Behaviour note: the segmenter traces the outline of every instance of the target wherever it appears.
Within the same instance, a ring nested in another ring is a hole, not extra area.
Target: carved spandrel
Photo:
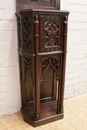
[[[61,16],[54,16],[42,15],[39,17],[42,17],[40,18],[44,20],[44,28],[42,32],[41,30],[41,37],[40,37],[44,42],[44,47],[40,49],[40,52],[44,52],[55,51],[61,51],[62,49],[59,45],[58,41],[59,43],[59,33],[60,29],[59,31],[59,25],[62,18]]]
[[[23,30],[23,48],[26,52],[27,51],[31,52],[32,47],[32,43],[31,36],[32,35],[31,32],[31,16],[29,16],[29,14],[25,16],[22,16]]]
[[[20,78],[22,78],[25,83],[27,81],[26,72],[27,74],[26,70],[26,66],[28,69],[31,77],[32,83],[33,85],[34,83],[32,71],[32,58],[24,57],[23,57],[20,55],[19,54],[19,58],[20,72]],[[22,59],[22,57],[23,58],[23,62]],[[24,65],[23,63],[24,61]],[[24,73],[23,74],[23,72],[24,72]],[[24,77],[24,78],[23,79],[23,77]]]
[[[43,75],[48,68],[51,67],[54,71],[56,75],[56,80],[60,79],[59,78],[58,74],[59,68],[58,61],[59,57],[57,56],[53,56],[55,57],[43,57],[41,58],[42,62],[42,74],[41,72],[42,76],[43,76]]]
[[[32,83],[33,84],[34,84],[32,72],[32,59],[30,58],[24,57],[24,67],[27,67],[28,67],[29,72],[31,77]],[[27,81],[26,74],[26,68],[25,69],[25,78]]]

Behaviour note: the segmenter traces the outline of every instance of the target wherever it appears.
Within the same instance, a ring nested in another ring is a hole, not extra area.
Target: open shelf
[[[55,121],[59,119],[62,119],[63,117],[63,113],[59,114],[57,114],[57,102],[55,99],[54,101],[46,102],[41,104],[40,107],[40,117],[36,122],[34,119],[34,113],[33,104],[31,104],[27,107],[21,109],[24,120],[28,123],[34,126],[34,127],[45,124],[50,122]]]

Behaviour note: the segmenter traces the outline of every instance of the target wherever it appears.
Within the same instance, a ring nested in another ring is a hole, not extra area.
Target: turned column
[[[64,93],[65,80],[65,76],[66,64],[66,60],[67,46],[67,31],[68,21],[68,17],[67,14],[64,18],[63,27],[63,50],[62,63],[62,78],[61,85],[61,89],[60,94],[61,92],[60,105],[61,113],[63,113],[63,107]]]
[[[34,102],[35,101],[34,105],[35,109],[34,107],[35,111],[35,120],[38,120],[39,119],[40,109],[40,84],[39,71],[39,55],[38,57],[39,49],[39,19],[37,13],[34,17],[34,30],[35,34],[34,34],[35,48],[35,77],[36,75],[35,84],[35,98]]]

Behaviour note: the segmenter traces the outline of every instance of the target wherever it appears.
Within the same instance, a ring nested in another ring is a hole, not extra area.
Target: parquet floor
[[[64,112],[65,114],[64,119],[51,123],[38,127],[35,128],[24,122],[22,117],[21,114],[22,113],[15,113],[11,115],[7,116],[0,117],[0,130],[87,130],[87,94],[86,94],[73,98],[68,99],[64,101]]]

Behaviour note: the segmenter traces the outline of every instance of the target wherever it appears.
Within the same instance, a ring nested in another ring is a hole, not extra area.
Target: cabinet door
[[[62,45],[62,38],[63,40],[62,35],[63,32],[62,27],[63,21],[62,16],[52,15],[48,14],[50,15],[41,15],[40,18],[40,39],[39,52],[43,52],[43,53],[47,52],[60,51],[61,51],[63,46]]]
[[[46,14],[44,14],[40,16],[40,22],[39,26],[40,30],[39,35],[40,35],[39,44],[39,51],[41,62],[40,74],[41,78],[40,76],[41,81],[40,86],[40,94],[41,98],[54,98],[52,99],[56,98],[57,86],[57,81],[59,77],[59,65],[60,55],[55,53],[55,52],[62,51],[63,49],[62,33],[63,33],[62,27],[63,21],[61,16],[55,15],[56,16],[49,14],[50,15]]]

